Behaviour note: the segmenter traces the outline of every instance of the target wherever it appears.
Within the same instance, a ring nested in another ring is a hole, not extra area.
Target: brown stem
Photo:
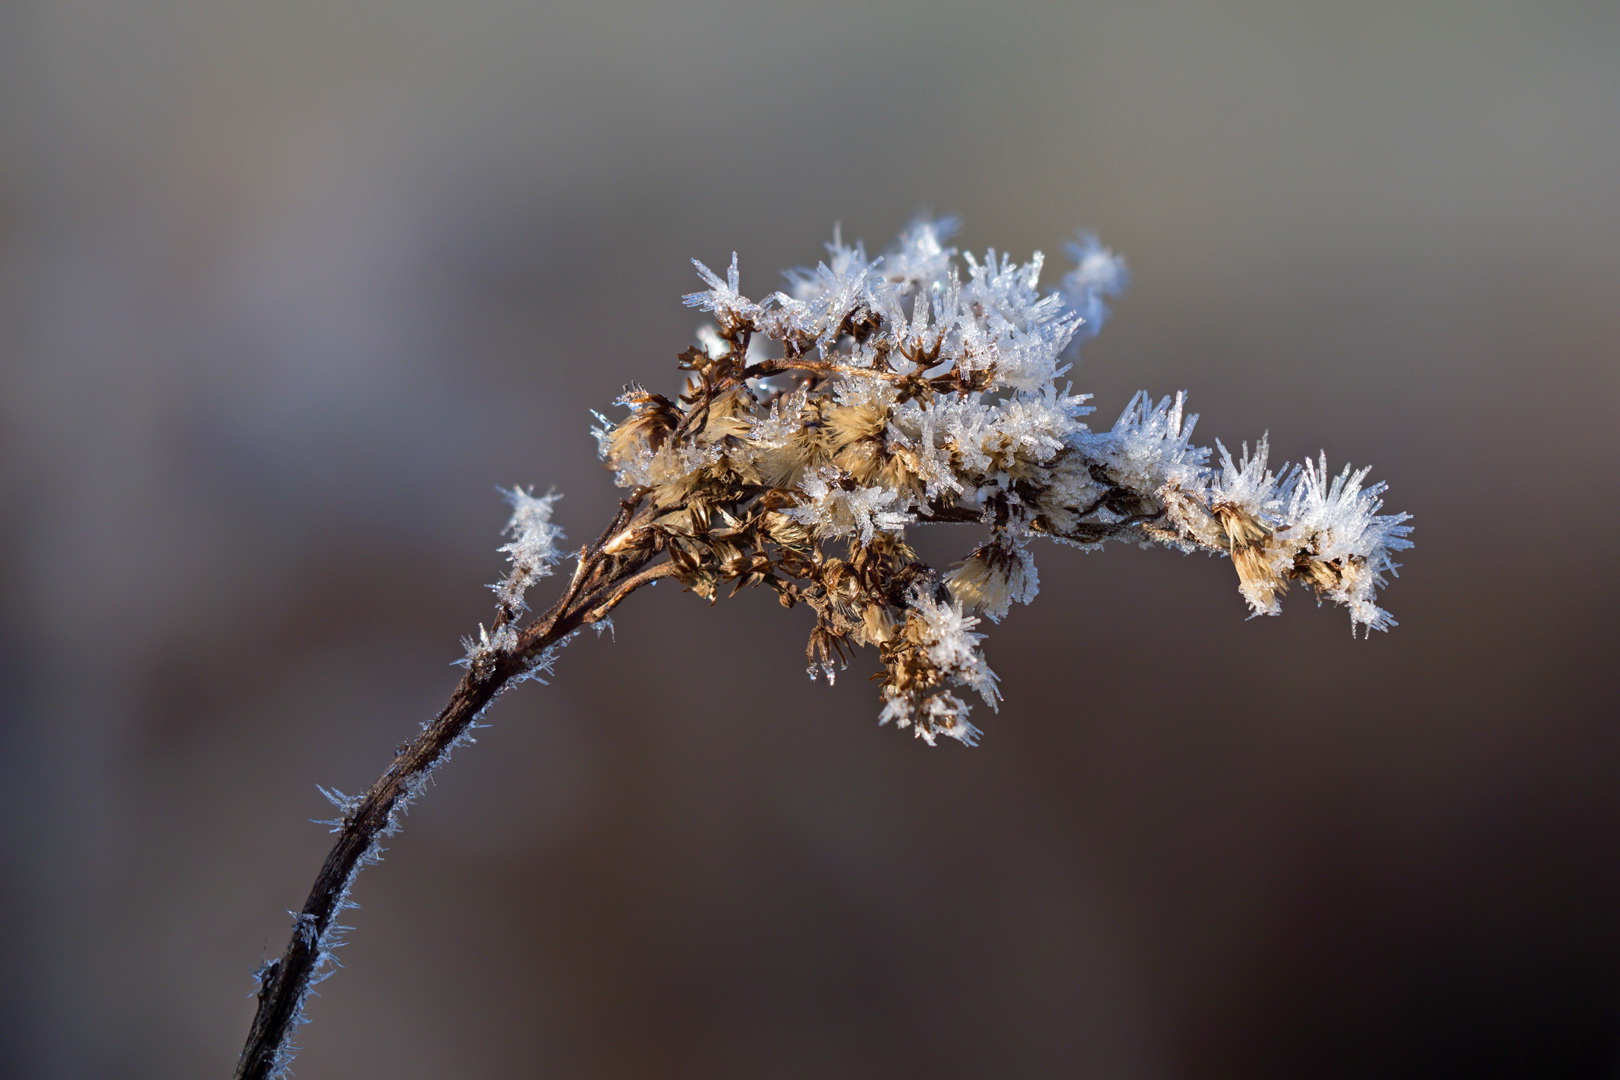
[[[829,361],[806,360],[796,356],[763,360],[749,367],[745,373],[748,378],[767,377],[774,374],[792,371],[800,371],[818,374],[834,374],[882,379],[893,382],[900,382],[912,377],[916,373],[906,374],[873,368],[858,367]]]
[[[348,892],[360,868],[376,858],[379,841],[399,828],[399,815],[431,770],[442,762],[480,714],[514,680],[526,674],[547,651],[580,627],[599,621],[634,590],[673,573],[670,562],[647,567],[648,555],[618,560],[602,554],[600,542],[581,556],[578,570],[562,597],[521,634],[516,649],[492,653],[472,663],[439,716],[399,749],[394,759],[364,796],[346,808],[335,829],[338,834],[301,912],[295,917],[293,933],[284,954],[261,972],[257,1011],[235,1072],[236,1080],[269,1080],[283,1072],[293,1053],[292,1038],[311,986],[324,975],[336,917],[347,904]],[[621,527],[633,509],[626,504],[614,524]]]
[[[606,586],[591,597],[581,608],[580,625],[588,625],[598,622],[632,592],[646,585],[675,574],[677,569],[672,562],[665,562],[620,578]]]

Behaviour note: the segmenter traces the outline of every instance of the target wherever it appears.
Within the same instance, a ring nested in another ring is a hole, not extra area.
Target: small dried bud
[[[616,402],[628,406],[632,413],[611,432],[604,454],[610,461],[627,460],[642,453],[656,453],[680,421],[680,413],[673,402],[662,395],[650,393],[639,388],[631,387]]]
[[[953,595],[968,611],[985,615],[997,623],[1005,616],[1013,602],[1029,603],[1038,592],[1038,578],[1032,554],[1022,545],[1002,537],[977,548],[947,576],[946,582]]]
[[[1276,614],[1281,610],[1276,598],[1287,592],[1287,581],[1272,565],[1273,547],[1271,543],[1272,532],[1262,521],[1241,507],[1223,503],[1215,506],[1212,512],[1227,537],[1230,555],[1239,578],[1241,592],[1256,614]]]

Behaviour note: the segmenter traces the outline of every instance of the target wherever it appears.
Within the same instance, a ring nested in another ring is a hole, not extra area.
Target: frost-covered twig
[[[787,608],[802,604],[815,615],[808,646],[811,673],[832,677],[855,647],[873,646],[881,662],[881,717],[933,744],[942,735],[971,745],[980,735],[958,690],[972,691],[994,708],[1001,693],[982,652],[982,619],[998,622],[1039,588],[1031,543],[1043,537],[1086,548],[1119,539],[1229,555],[1252,613],[1276,614],[1281,596],[1296,582],[1349,609],[1353,630],[1394,626],[1375,596],[1396,568],[1391,553],[1409,546],[1406,514],[1381,514],[1383,484],[1365,485],[1367,469],[1330,472],[1325,457],[1272,470],[1266,437],[1234,456],[1195,445],[1183,394],[1157,400],[1139,393],[1108,430],[1089,430],[1087,398],[1061,383],[1074,342],[1097,332],[1125,278],[1123,264],[1089,237],[1070,248],[1078,264],[1055,292],[1040,292],[1041,255],[1019,264],[991,250],[982,260],[947,247],[951,223],[919,221],[880,259],[835,239],[816,270],[790,272],[787,288],[756,301],[743,294],[735,255],[724,277],[697,264],[707,289],[685,299],[715,317],[681,358],[687,385],[676,399],[631,387],[619,400],[630,415],[597,429],[600,453],[628,494],[610,525],[576,557],[574,572],[553,606],[524,626],[526,592],[557,563],[553,497],[512,490],[508,576],[496,586],[497,615],[467,646],[466,672],[445,710],[408,743],[364,796],[333,794],[337,839],[282,956],[261,972],[260,1005],[236,1075],[256,1079],[284,1074],[309,987],[328,974],[350,886],[423,784],[505,686],[549,671],[557,647],[644,585],[666,576],[711,601],[725,588],[767,585]],[[911,526],[972,523],[984,530],[959,564],[943,573],[924,563],[906,541]]]

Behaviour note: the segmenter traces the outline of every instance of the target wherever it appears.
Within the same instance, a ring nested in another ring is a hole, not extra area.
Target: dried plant
[[[1089,237],[1070,247],[1077,263],[1053,293],[1038,290],[1042,256],[1020,265],[992,251],[980,260],[946,246],[953,223],[921,220],[879,260],[835,238],[816,270],[790,272],[786,289],[757,302],[741,293],[735,255],[724,277],[696,264],[708,288],[685,299],[714,318],[680,359],[685,389],[674,399],[632,386],[618,401],[629,414],[596,430],[600,452],[626,494],[608,528],[577,553],[561,596],[530,619],[526,592],[562,562],[552,497],[512,490],[508,574],[498,585],[494,623],[466,642],[465,673],[445,710],[410,741],[364,796],[326,792],[340,812],[330,825],[338,837],[281,958],[260,971],[259,1008],[236,1075],[260,1079],[285,1073],[308,990],[331,973],[341,912],[358,869],[373,860],[433,768],[463,742],[483,710],[506,686],[550,671],[559,647],[641,587],[667,577],[708,600],[748,586],[768,586],[786,608],[804,604],[815,617],[807,648],[811,674],[832,677],[856,647],[873,647],[880,661],[881,718],[933,745],[940,736],[975,743],[965,689],[995,707],[1000,693],[975,629],[1035,596],[1038,580],[1030,543],[1041,537],[1088,549],[1116,539],[1229,555],[1253,614],[1277,614],[1281,595],[1296,581],[1348,609],[1354,628],[1385,629],[1395,624],[1374,598],[1396,566],[1390,552],[1410,546],[1406,514],[1381,515],[1383,484],[1364,486],[1367,469],[1330,474],[1325,459],[1272,471],[1265,437],[1238,455],[1195,446],[1182,394],[1158,401],[1139,393],[1107,431],[1087,428],[1088,400],[1060,382],[1077,341],[1097,332],[1125,278],[1123,264]],[[911,526],[941,522],[977,524],[984,538],[948,573],[925,564],[906,542]]]

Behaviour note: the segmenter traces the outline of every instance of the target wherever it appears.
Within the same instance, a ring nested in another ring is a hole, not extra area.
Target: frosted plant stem
[[[894,723],[934,746],[941,736],[972,746],[980,736],[960,690],[995,708],[1002,696],[975,629],[1034,599],[1040,582],[1031,545],[1042,537],[1089,550],[1116,539],[1229,556],[1249,611],[1273,616],[1292,585],[1348,608],[1353,634],[1396,625],[1376,601],[1411,541],[1407,513],[1382,514],[1384,484],[1367,484],[1367,468],[1329,471],[1326,455],[1273,469],[1267,436],[1233,454],[1196,445],[1185,396],[1136,395],[1108,430],[1094,430],[1083,420],[1093,409],[1064,380],[1077,342],[1096,333],[1126,278],[1124,264],[1089,236],[1070,247],[1077,264],[1057,291],[1041,292],[1041,254],[1020,265],[992,249],[981,259],[945,245],[955,222],[919,220],[879,259],[835,237],[817,268],[789,272],[787,289],[754,301],[742,293],[736,255],[722,276],[697,262],[706,289],[684,299],[714,317],[680,358],[684,389],[673,399],[631,384],[618,400],[630,413],[616,423],[597,413],[598,451],[628,496],[598,539],[580,552],[561,598],[525,627],[526,591],[562,563],[554,495],[517,487],[501,492],[512,507],[494,624],[466,642],[466,674],[443,712],[407,744],[363,797],[326,792],[340,813],[329,825],[338,836],[282,957],[260,971],[258,1012],[236,1074],[239,1080],[283,1080],[310,989],[332,973],[354,875],[375,860],[430,774],[467,736],[482,710],[509,685],[549,671],[557,649],[582,627],[603,622],[629,593],[664,576],[711,603],[727,590],[766,586],[786,609],[804,605],[816,619],[805,651],[809,673],[831,678],[859,646],[877,650],[881,723]],[[947,572],[928,565],[907,540],[911,525],[975,523],[984,531],[976,546]]]
[[[294,1028],[320,958],[322,938],[330,932],[338,910],[363,858],[387,828],[391,815],[406,794],[410,779],[424,774],[511,678],[508,672],[469,672],[461,681],[448,704],[434,722],[409,741],[367,793],[355,813],[346,819],[295,923],[295,930],[283,955],[263,971],[258,1008],[235,1074],[239,1080],[265,1080],[275,1073]]]
[[[235,1073],[236,1080],[270,1080],[284,1074],[294,1051],[292,1041],[311,987],[323,978],[338,931],[335,919],[348,904],[348,892],[360,868],[378,857],[381,839],[399,829],[401,814],[430,772],[460,743],[480,714],[508,686],[535,673],[554,647],[582,627],[599,621],[632,592],[674,572],[670,562],[647,566],[648,558],[619,558],[602,551],[607,539],[622,532],[635,518],[633,502],[627,502],[603,538],[581,555],[573,580],[555,605],[516,636],[516,644],[505,650],[488,650],[470,660],[467,671],[438,717],[400,747],[392,762],[363,796],[346,802],[334,829],[338,835],[300,912],[295,916],[293,934],[282,956],[265,967],[260,976],[257,1011]],[[513,611],[503,611],[495,624],[498,633],[513,619]]]

